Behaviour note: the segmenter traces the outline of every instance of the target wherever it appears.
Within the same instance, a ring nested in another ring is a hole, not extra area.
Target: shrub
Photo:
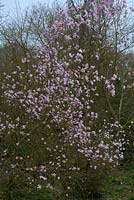
[[[119,37],[114,40],[115,33],[115,21],[121,14],[125,16],[125,3],[118,5],[108,3],[101,0],[99,3],[92,3],[87,11],[80,8],[79,13],[74,13],[72,16],[64,11],[57,12],[56,19],[50,30],[44,30],[43,37],[45,37],[44,45],[37,49],[33,64],[27,52],[27,58],[23,58],[21,66],[17,66],[10,74],[4,73],[1,83],[1,102],[2,106],[0,114],[1,128],[1,172],[2,176],[1,183],[4,184],[11,183],[11,186],[21,189],[22,183],[28,190],[33,189],[49,188],[57,199],[61,198],[65,199],[76,198],[86,199],[91,197],[98,198],[104,176],[109,171],[111,167],[115,167],[123,157],[123,153],[124,145],[128,142],[125,141],[126,133],[121,120],[122,100],[122,91],[119,100],[116,95],[117,82],[122,83],[118,68],[122,66],[119,60],[121,56],[117,49],[122,47],[126,42],[120,25],[116,26],[117,31],[121,30]],[[117,113],[115,109],[115,101],[119,102],[119,108]],[[121,23],[125,19],[120,17]]]

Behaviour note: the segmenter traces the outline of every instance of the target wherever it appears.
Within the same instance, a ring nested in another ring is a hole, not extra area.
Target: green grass
[[[35,192],[31,193],[27,193],[25,194],[23,193],[19,194],[21,193],[15,194],[14,194],[12,199],[15,200],[51,200],[51,196],[50,193],[46,192]]]
[[[104,189],[105,199],[108,200],[134,200],[134,163],[128,163],[121,166],[114,172],[112,176],[109,176],[109,178],[106,184]]]
[[[2,196],[1,194],[0,196],[0,200],[52,200],[52,196],[49,192],[43,191],[37,191],[39,192],[35,191],[37,192],[28,192],[30,193],[26,192],[10,192],[10,198],[8,194],[7,196],[6,194]]]
[[[105,184],[102,192],[102,196],[101,200],[134,200],[134,162],[132,163],[126,163],[121,166],[110,175],[109,176],[106,183]],[[39,192],[26,193],[22,193],[18,192],[14,193],[11,194],[11,200],[55,200],[49,192],[45,191],[37,191]],[[8,200],[6,199],[1,199],[0,197],[0,200]]]

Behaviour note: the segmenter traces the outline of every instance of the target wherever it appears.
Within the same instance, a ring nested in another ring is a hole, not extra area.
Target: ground
[[[98,199],[99,200],[134,200],[134,162],[125,162],[120,166],[113,172],[112,171],[112,175],[109,175],[107,182],[106,182],[102,192],[101,193],[102,198]],[[40,191],[42,192],[24,193],[17,193],[10,195],[12,196],[10,200],[54,200],[48,192]],[[2,199],[4,198],[0,197],[0,200],[8,200],[6,199]],[[94,200],[93,198],[92,200]]]

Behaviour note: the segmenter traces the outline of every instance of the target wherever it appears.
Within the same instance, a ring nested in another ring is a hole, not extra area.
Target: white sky
[[[0,0],[1,4],[4,5],[4,9],[2,10],[7,11],[13,12],[16,8],[17,7],[19,6],[24,9],[26,7],[30,5],[34,2],[39,2],[35,0]]]
[[[29,6],[29,7],[33,5],[31,4],[37,4],[39,2],[47,4],[50,4],[55,1],[61,2],[62,6],[64,4],[65,0],[0,0],[0,4],[4,5],[3,9],[2,7],[0,11],[0,12],[6,14],[8,13],[11,17],[12,16],[15,14],[16,10],[20,10],[21,7],[22,11]],[[134,0],[127,0],[128,3],[132,5],[132,3],[134,7]]]
[[[26,8],[38,3],[39,2],[47,4],[52,4],[50,3],[54,2],[54,0],[0,0],[0,4],[5,6],[2,8],[1,8],[0,12],[5,14],[9,14],[9,15],[13,16],[16,11],[16,10],[20,10],[20,7],[22,12],[25,8]],[[66,0],[61,0],[60,2],[63,4],[65,1]],[[57,1],[59,2],[59,0]]]

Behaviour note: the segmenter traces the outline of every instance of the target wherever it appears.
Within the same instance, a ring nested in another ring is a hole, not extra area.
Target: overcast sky
[[[37,0],[0,0],[1,4],[4,5],[4,11],[8,11],[13,12],[16,8],[17,7],[19,6],[23,9],[28,6],[29,6],[33,3],[37,3],[39,1]],[[42,2],[44,2],[44,0],[39,0]]]
[[[4,6],[1,10],[0,12],[4,13],[8,13],[9,15],[13,16],[13,14],[14,14],[16,10],[20,10],[19,8],[23,9],[21,10],[23,11],[26,7],[31,6],[33,5],[31,4],[37,4],[38,2],[42,2],[43,4],[43,2],[47,4],[49,4],[55,1],[59,1],[58,2],[60,1],[62,5],[64,4],[65,0],[0,0],[0,4],[4,5]],[[128,0],[126,1],[130,3],[129,4],[131,3],[129,2],[134,3],[134,0]]]
[[[49,4],[55,1],[53,0],[0,0],[0,4],[5,6],[2,9],[1,7],[1,12],[5,14],[6,13],[10,14],[8,15],[12,15],[14,14],[16,10],[20,10],[20,7],[22,11],[26,8],[32,6],[33,4],[37,4],[39,2],[47,4]],[[62,4],[66,1],[65,0],[61,0]]]

